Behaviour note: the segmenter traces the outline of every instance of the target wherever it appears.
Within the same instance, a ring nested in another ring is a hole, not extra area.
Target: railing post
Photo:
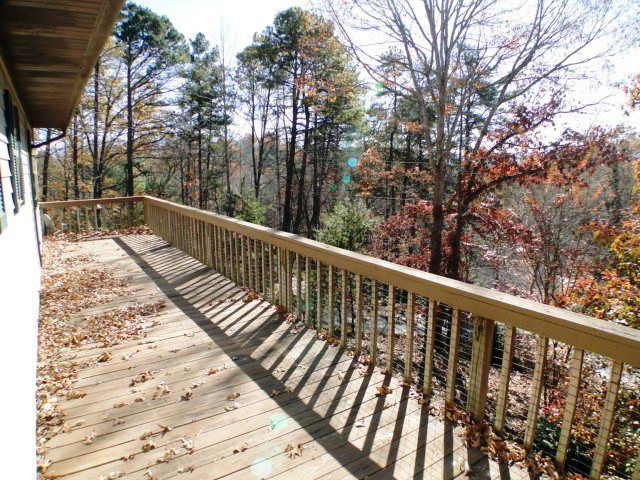
[[[425,344],[424,363],[425,361],[423,384],[423,395],[429,398],[432,394],[432,385],[433,369],[434,353],[437,313],[438,303],[434,300],[430,298],[428,308],[428,315],[426,329]]]
[[[392,285],[388,285],[387,307],[388,311],[387,330],[387,349],[386,353],[387,357],[386,362],[386,368],[385,372],[389,375],[393,373],[394,345],[395,337],[395,287]]]
[[[301,255],[298,253],[296,253],[296,310],[297,318],[300,319],[302,318],[302,304],[301,300],[302,294],[302,284],[301,280],[302,276],[301,259]]]
[[[334,338],[334,331],[335,327],[334,323],[335,299],[335,270],[333,266],[329,264],[328,267],[328,304],[327,308],[328,312],[328,334],[330,338]]]
[[[617,399],[623,367],[622,363],[614,361],[612,365],[607,391],[601,417],[601,421],[591,470],[590,474],[590,478],[596,480],[600,478],[604,468],[607,455],[607,444],[613,426]]]
[[[450,338],[449,347],[449,352],[447,370],[445,401],[451,404],[455,403],[455,390],[457,373],[460,330],[460,313],[458,309],[453,309],[452,313]]]
[[[310,299],[311,291],[311,271],[310,258],[306,256],[305,261],[305,324],[310,328],[312,327],[311,314],[311,303]]]
[[[378,310],[379,306],[378,299],[378,280],[372,280],[372,302],[371,325],[370,348],[370,363],[375,366],[377,361],[377,353],[378,331]]]
[[[322,262],[318,260],[316,262],[316,268],[317,282],[316,289],[317,293],[316,297],[316,327],[318,332],[322,332],[323,321],[322,288]]]
[[[408,292],[407,300],[406,323],[405,358],[404,382],[408,383],[411,382],[412,375],[414,343],[415,305],[415,294],[412,292]]]
[[[575,412],[578,400],[584,355],[583,350],[574,348],[571,365],[570,375],[564,414],[562,424],[556,455],[556,464],[559,470],[564,470]]]
[[[355,287],[355,311],[356,315],[355,332],[355,350],[354,355],[356,359],[360,356],[362,349],[363,325],[363,319],[362,282],[362,277],[360,274],[356,274],[355,278],[356,282]]]
[[[532,448],[534,443],[541,398],[544,386],[544,375],[546,364],[548,345],[548,337],[539,336],[536,349],[535,366],[533,375],[531,395],[528,414],[523,443],[524,447],[528,450]]]
[[[342,269],[341,275],[341,346],[346,349],[347,343],[347,297],[349,277],[349,273],[346,269]]]
[[[491,350],[493,335],[494,324],[492,320],[481,317],[474,317],[474,329],[470,372],[467,405],[468,412],[473,420],[480,423],[484,418],[487,392]]]
[[[508,401],[508,395],[516,336],[516,328],[506,324],[504,339],[501,368],[500,379],[498,390],[498,396],[496,408],[496,412],[494,422],[494,429],[499,433],[503,432],[506,416]]]

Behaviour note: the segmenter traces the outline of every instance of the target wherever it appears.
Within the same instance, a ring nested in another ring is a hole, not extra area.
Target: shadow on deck
[[[109,349],[114,359],[103,365],[83,371],[75,387],[89,395],[64,403],[69,423],[84,422],[72,431],[55,436],[50,443],[51,472],[75,479],[95,479],[121,473],[123,478],[193,479],[198,478],[371,478],[426,479],[465,476],[473,478],[524,478],[522,471],[492,463],[478,451],[465,448],[451,425],[429,415],[429,405],[420,405],[397,380],[358,363],[342,349],[317,338],[315,332],[283,321],[273,307],[262,300],[243,301],[244,294],[232,282],[155,236],[138,235],[99,240],[82,243],[82,248],[95,254],[101,265],[129,279],[137,294],[121,299],[120,303],[166,300],[166,306],[143,342],[133,341],[108,349],[84,349],[77,354],[80,359],[94,357]],[[130,379],[150,370],[154,378],[132,388]],[[386,385],[393,389],[391,395],[376,397],[376,387]],[[90,445],[82,444],[87,435],[96,434]]]

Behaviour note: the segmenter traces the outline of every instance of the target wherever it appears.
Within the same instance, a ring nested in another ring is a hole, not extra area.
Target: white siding
[[[0,175],[2,183],[2,193],[7,216],[7,226],[0,234],[0,318],[4,341],[0,356],[3,367],[3,384],[7,393],[3,397],[3,411],[15,427],[11,429],[11,450],[19,454],[12,468],[13,478],[35,478],[35,378],[37,355],[37,319],[39,302],[40,270],[36,221],[34,215],[28,160],[26,122],[21,117],[22,167],[25,203],[14,216],[5,120],[3,95],[0,95]],[[6,80],[0,75],[0,94],[6,89]]]

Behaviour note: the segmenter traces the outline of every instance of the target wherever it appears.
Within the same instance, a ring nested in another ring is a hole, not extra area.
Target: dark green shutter
[[[14,213],[18,213],[20,208],[20,195],[19,191],[20,187],[20,182],[18,178],[19,170],[19,166],[16,161],[15,142],[14,110],[10,94],[8,90],[4,90],[4,108],[9,161],[12,189],[12,196],[14,207]]]

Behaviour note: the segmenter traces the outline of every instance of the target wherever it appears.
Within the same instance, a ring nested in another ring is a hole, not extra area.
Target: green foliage
[[[321,242],[354,251],[359,251],[363,249],[378,221],[367,208],[355,202],[341,203],[336,205],[332,213],[326,215],[323,220],[321,228],[316,231],[316,238]]]
[[[257,199],[251,196],[249,198],[245,199],[241,202],[241,207],[235,214],[236,218],[252,223],[260,225],[265,225],[267,220],[266,215],[266,207]]]

